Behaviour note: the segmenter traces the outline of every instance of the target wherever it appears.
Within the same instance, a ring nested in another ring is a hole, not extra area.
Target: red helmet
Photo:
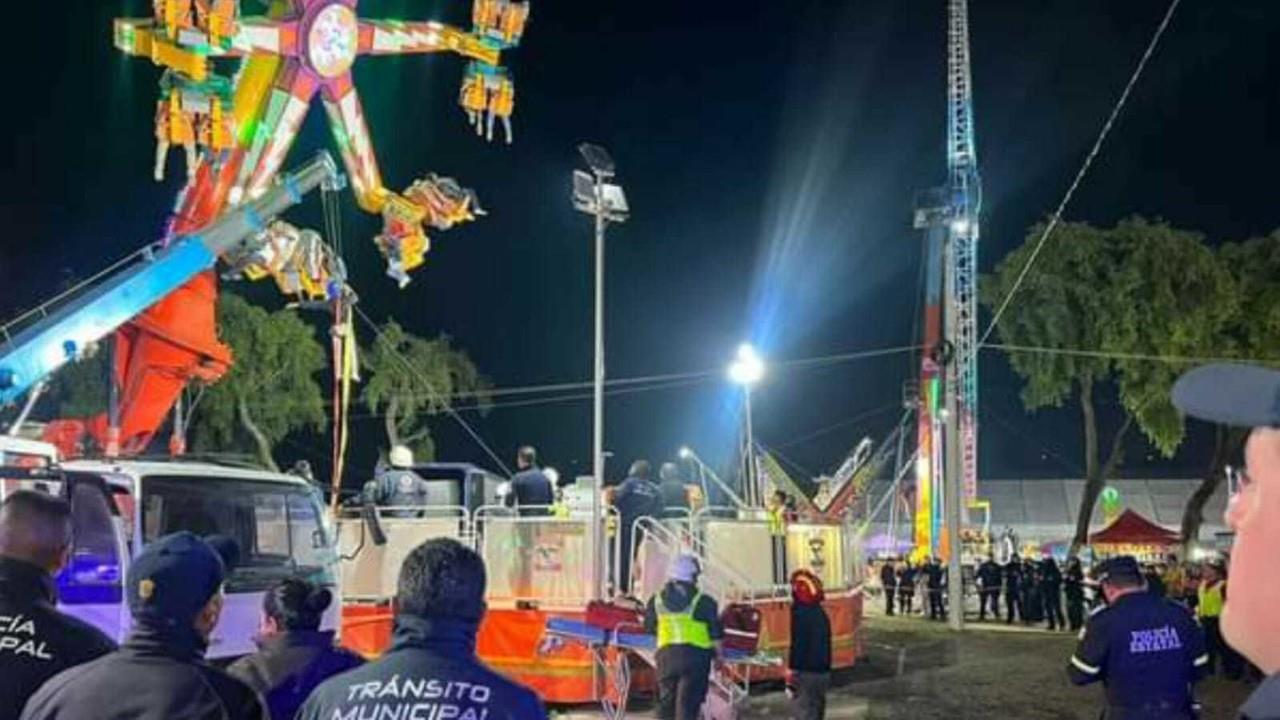
[[[794,572],[791,577],[791,586],[793,599],[802,604],[814,604],[821,603],[824,599],[824,593],[821,580],[812,572],[802,569]]]

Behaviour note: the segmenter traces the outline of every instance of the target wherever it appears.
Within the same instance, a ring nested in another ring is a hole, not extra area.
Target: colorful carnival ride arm
[[[337,177],[337,169],[327,152],[321,155],[283,180],[257,200],[234,209],[199,232],[178,237],[166,247],[142,254],[139,261],[112,275],[60,307],[37,310],[39,319],[20,331],[5,325],[3,346],[0,350],[0,404],[12,402],[35,384],[199,274],[211,268],[220,256],[263,230],[269,220],[300,201],[305,193]],[[34,319],[30,315],[15,322]]]

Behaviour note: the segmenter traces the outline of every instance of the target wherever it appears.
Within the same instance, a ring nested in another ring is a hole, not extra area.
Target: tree
[[[96,351],[63,366],[49,378],[48,394],[56,404],[56,418],[80,418],[92,416],[106,411],[109,399],[108,375],[110,371],[109,354],[106,345],[113,340],[108,336]]]
[[[1251,239],[1242,243],[1228,243],[1218,249],[1218,260],[1234,281],[1233,314],[1224,327],[1213,356],[1259,358],[1271,356],[1280,344],[1280,231],[1275,231],[1268,237]],[[1198,538],[1205,505],[1222,483],[1226,466],[1242,449],[1248,434],[1247,428],[1231,428],[1219,425],[1215,429],[1214,448],[1199,485],[1185,505],[1181,525],[1184,542],[1189,544]]]
[[[223,292],[218,300],[218,320],[221,338],[232,349],[235,361],[230,371],[217,383],[209,387],[197,410],[196,425],[196,448],[247,449],[254,453],[265,467],[279,470],[272,455],[276,445],[291,432],[309,427],[321,430],[326,422],[322,389],[316,377],[327,365],[325,353],[310,327],[290,311],[268,312],[231,293]]]
[[[1025,382],[1021,397],[1028,412],[1076,401],[1080,408],[1084,441],[1085,486],[1073,539],[1073,551],[1087,541],[1092,511],[1105,484],[1122,462],[1125,440],[1135,424],[1160,452],[1171,456],[1184,436],[1183,421],[1168,399],[1178,369],[1152,358],[1201,352],[1211,345],[1230,312],[1217,298],[1230,295],[1231,280],[1197,235],[1134,217],[1108,230],[1081,223],[1063,223],[1044,248],[996,327],[1012,366]],[[1010,253],[980,287],[983,303],[994,307],[1006,297],[1029,260],[1044,226],[1032,227],[1023,246]],[[1116,386],[1125,413],[1108,440],[1102,437],[1095,396],[1107,382]]]
[[[490,402],[490,385],[463,351],[453,348],[449,337],[442,335],[430,340],[408,333],[392,319],[384,325],[371,347],[363,352],[363,364],[368,374],[361,397],[371,412],[382,415],[388,446],[405,445],[411,448],[418,459],[434,458],[434,445],[426,418],[446,412],[458,397],[468,398],[467,404],[486,412]]]

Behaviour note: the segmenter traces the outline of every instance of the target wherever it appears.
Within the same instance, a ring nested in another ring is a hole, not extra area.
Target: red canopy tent
[[[1179,545],[1182,541],[1179,533],[1152,522],[1131,509],[1126,509],[1123,513],[1107,526],[1089,536],[1089,543],[1099,555],[1131,554],[1141,559],[1159,557],[1168,550]]]

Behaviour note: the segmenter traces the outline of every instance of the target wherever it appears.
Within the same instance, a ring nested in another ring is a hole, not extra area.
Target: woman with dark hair
[[[357,654],[335,646],[334,631],[320,631],[321,618],[334,599],[330,591],[301,579],[291,578],[278,582],[265,595],[258,643],[259,651],[234,663],[227,670],[261,694],[275,720],[290,720],[313,690],[329,677],[357,667],[364,662]]]

